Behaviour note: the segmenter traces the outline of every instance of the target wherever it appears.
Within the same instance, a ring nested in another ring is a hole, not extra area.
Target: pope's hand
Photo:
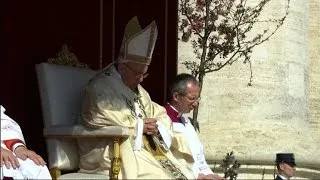
[[[221,177],[217,174],[209,174],[205,176],[207,176],[206,180],[207,179],[218,180],[225,180],[225,178]]]
[[[202,174],[204,173],[199,173],[197,179],[197,180],[201,180],[206,179],[206,175]]]
[[[157,135],[159,133],[158,129],[158,125],[156,124],[157,120],[150,118],[145,118],[144,121],[143,133],[150,135]]]
[[[3,164],[5,165],[7,169],[10,169],[12,166],[14,169],[19,168],[20,165],[19,164],[18,160],[11,151],[10,151],[6,149],[1,147],[1,168]]]
[[[42,157],[41,156],[37,154],[33,151],[27,149],[27,148],[23,146],[19,146],[15,149],[15,153],[17,157],[23,160],[26,160],[28,158],[32,160],[35,164],[43,166],[47,163],[42,159]]]
[[[220,175],[215,174],[211,174],[205,175],[201,173],[198,175],[198,176],[197,180],[208,180],[206,179],[211,180],[225,180],[225,178],[218,176]]]

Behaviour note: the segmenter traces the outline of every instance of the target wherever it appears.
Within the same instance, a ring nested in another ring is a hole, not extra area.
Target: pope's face
[[[174,100],[175,108],[181,113],[188,113],[192,110],[197,106],[198,106],[200,98],[199,97],[200,93],[200,89],[199,85],[189,82],[187,83],[186,93],[185,94],[177,93],[179,92],[174,93],[173,102]]]
[[[123,81],[130,89],[135,90],[139,84],[143,82],[143,81],[149,74],[147,73],[148,69],[148,65],[132,62],[128,62],[124,63],[121,63],[119,64],[121,67],[123,71],[122,70],[121,76]]]

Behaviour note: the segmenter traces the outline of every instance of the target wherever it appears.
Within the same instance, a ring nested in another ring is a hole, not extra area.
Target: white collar
[[[282,180],[286,180],[288,179],[283,176],[279,174],[278,175]]]

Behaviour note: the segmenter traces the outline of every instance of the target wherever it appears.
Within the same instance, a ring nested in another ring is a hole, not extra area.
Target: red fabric
[[[180,112],[178,112],[174,109],[168,104],[167,104],[164,106],[166,110],[168,115],[172,121],[172,122],[181,123],[182,123],[181,117],[179,113]]]
[[[21,143],[24,144],[23,141],[22,141],[19,139],[13,139],[9,140],[4,140],[4,143],[9,150],[13,151],[12,147],[17,143]]]

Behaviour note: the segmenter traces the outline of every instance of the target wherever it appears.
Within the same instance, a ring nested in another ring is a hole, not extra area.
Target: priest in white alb
[[[170,86],[169,101],[165,106],[167,113],[171,119],[173,123],[174,137],[171,148],[172,152],[177,159],[183,164],[191,170],[192,170],[195,176],[199,180],[204,179],[223,180],[224,178],[213,172],[207,163],[205,158],[203,146],[195,130],[190,121],[187,117],[183,116],[184,113],[188,113],[192,110],[199,105],[200,95],[200,85],[196,78],[189,74],[182,73],[177,75]]]

